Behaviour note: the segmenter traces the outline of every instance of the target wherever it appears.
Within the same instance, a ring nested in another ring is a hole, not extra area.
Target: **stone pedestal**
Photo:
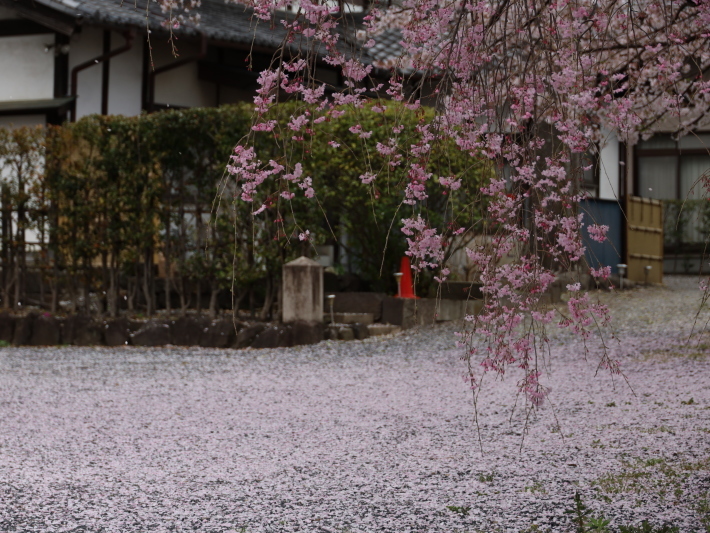
[[[428,325],[438,322],[461,320],[467,315],[478,314],[482,308],[482,300],[451,300],[427,298],[416,299],[388,298],[383,301],[383,311],[382,322],[399,326],[403,329]]]
[[[305,257],[301,257],[284,265],[282,270],[283,274],[282,291],[282,321],[286,323],[298,321],[314,322],[323,323],[323,267],[318,263]]]

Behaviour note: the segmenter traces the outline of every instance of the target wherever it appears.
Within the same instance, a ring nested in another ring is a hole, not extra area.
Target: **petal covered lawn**
[[[697,280],[670,277],[666,286],[598,296],[612,307],[618,339],[606,338],[610,350],[620,359],[627,380],[597,370],[598,344],[590,343],[586,360],[581,342],[563,333],[553,334],[551,352],[545,356],[544,382],[552,388],[549,402],[532,413],[516,395],[516,376],[488,380],[479,396],[477,418],[455,340],[455,325],[431,326],[394,336],[277,350],[212,351],[203,349],[11,348],[0,349],[0,531],[35,532],[362,532],[421,533],[571,531],[576,492],[592,518],[604,515],[612,529],[646,520],[654,524],[674,524],[682,532],[706,532],[710,525],[710,335],[702,332],[710,313],[701,310]]]

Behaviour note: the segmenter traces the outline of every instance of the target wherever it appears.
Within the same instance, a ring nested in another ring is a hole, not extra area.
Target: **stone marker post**
[[[303,256],[284,265],[282,271],[283,275],[282,292],[282,321],[286,323],[300,321],[323,323],[323,267],[317,262]]]

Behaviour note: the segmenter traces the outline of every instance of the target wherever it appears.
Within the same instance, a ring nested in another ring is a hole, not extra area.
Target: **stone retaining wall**
[[[326,338],[326,329],[323,324],[303,322],[284,324],[233,321],[228,319],[211,320],[205,317],[186,316],[174,319],[159,319],[144,321],[122,318],[103,320],[83,315],[75,315],[64,318],[55,317],[47,313],[30,313],[26,315],[15,315],[0,312],[0,341],[17,346],[75,345],[80,346],[157,346],[170,345],[199,346],[209,348],[275,348],[317,343]]]

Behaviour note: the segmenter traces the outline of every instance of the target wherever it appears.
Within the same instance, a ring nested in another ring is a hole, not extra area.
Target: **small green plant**
[[[543,494],[547,492],[541,482],[536,482],[532,484],[534,485],[524,487],[525,492],[538,493],[543,493]]]
[[[0,348],[10,347],[12,345],[8,342],[3,340],[0,340]]]
[[[684,405],[691,405],[696,404],[696,403],[692,397],[689,400],[685,401],[681,401],[681,404]]]
[[[573,508],[565,512],[572,515],[572,519],[576,533],[609,533],[609,528],[610,520],[606,519],[603,515],[597,516],[592,516],[592,510],[587,507],[582,500],[579,492],[575,492]]]
[[[646,481],[651,475],[649,472],[637,471],[623,471],[616,474],[609,473],[598,478],[594,483],[603,493],[612,494],[618,494],[626,492],[631,492],[638,493],[643,491],[648,485]]]
[[[616,403],[613,401],[608,403],[607,402],[606,407],[616,407]]]
[[[451,505],[446,507],[449,511],[459,514],[462,516],[466,516],[469,514],[471,507],[455,506]]]
[[[602,516],[598,516],[589,519],[586,523],[586,531],[598,533],[603,533],[608,532],[608,528],[610,521]]]
[[[664,459],[660,458],[651,458],[644,461],[643,460],[643,464],[646,466],[654,466],[658,464],[664,463]]]
[[[697,511],[700,518],[700,521],[704,528],[707,533],[710,533],[710,493],[706,492],[703,498],[700,498],[698,502],[695,506],[696,511]]]
[[[579,492],[576,491],[574,497],[574,507],[571,509],[566,511],[566,513],[572,515],[572,520],[576,529],[576,533],[586,533],[586,524],[591,513],[591,511],[583,502]]]
[[[650,428],[641,428],[639,432],[651,434],[662,433],[664,432],[675,436],[675,431],[667,426],[661,424],[661,426]]]
[[[493,481],[494,477],[494,473],[489,473],[491,474],[479,474],[478,477],[479,482],[484,483],[489,483]]]

